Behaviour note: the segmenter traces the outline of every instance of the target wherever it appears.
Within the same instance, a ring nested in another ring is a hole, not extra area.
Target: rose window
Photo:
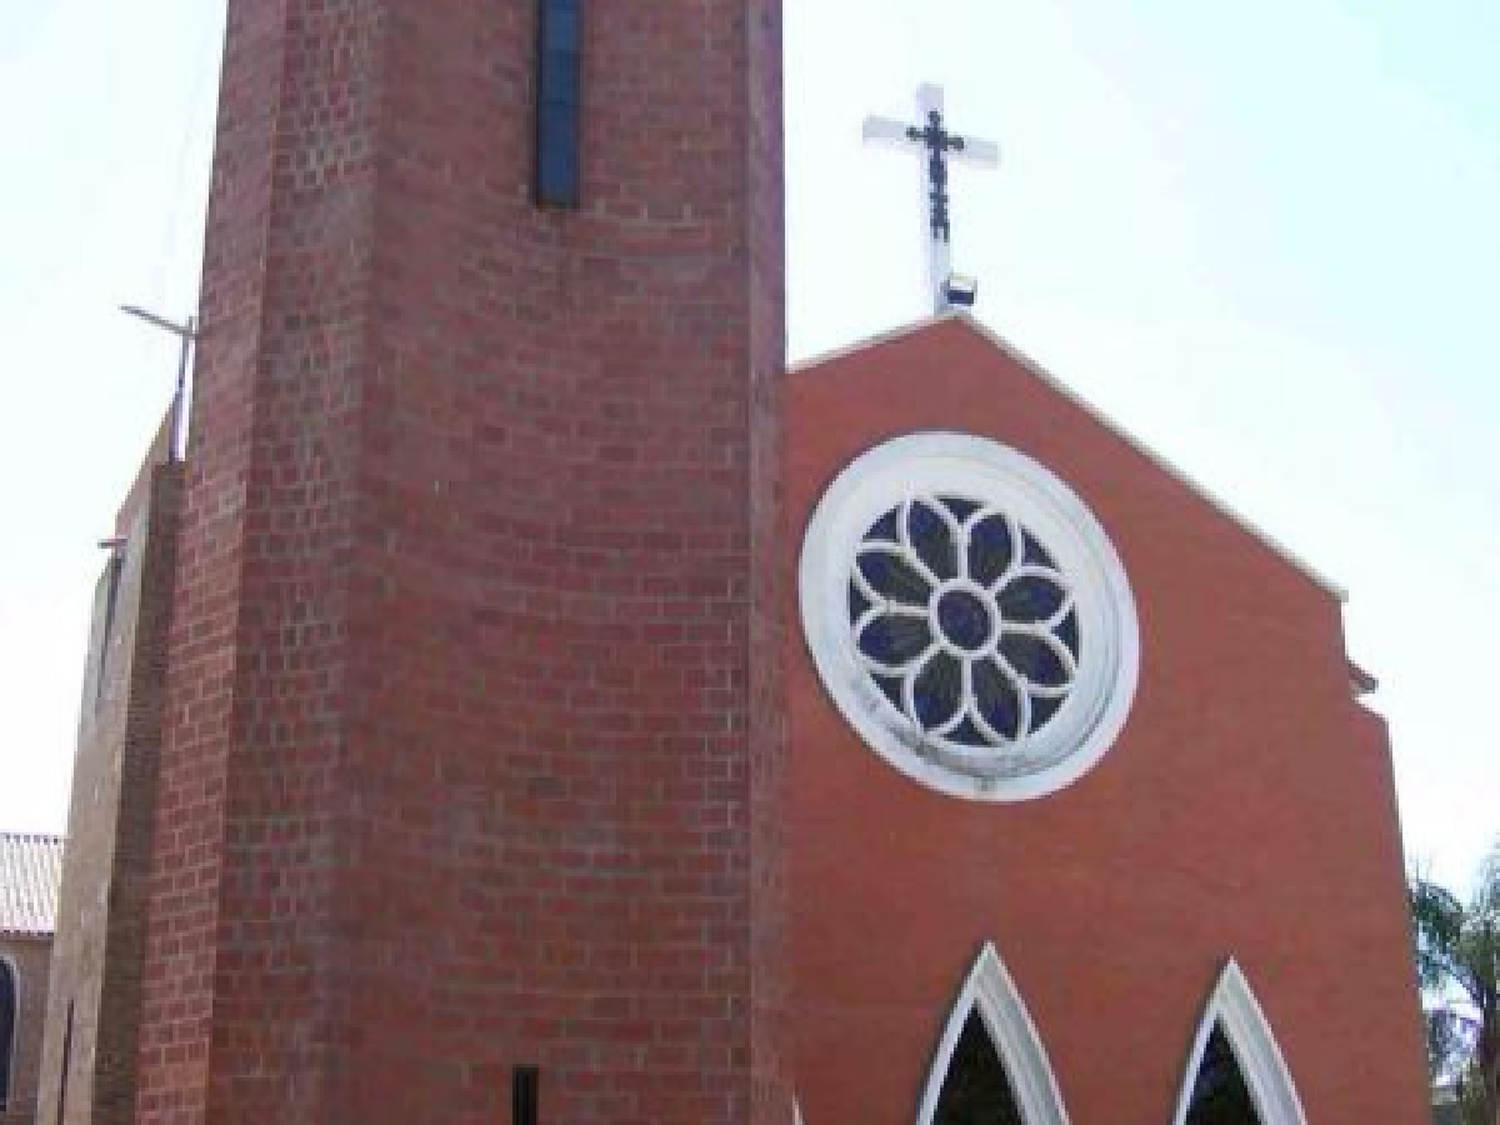
[[[885,511],[859,540],[848,576],[849,625],[859,663],[918,738],[963,750],[1004,749],[1020,746],[1052,719],[1072,690],[1078,675],[1081,639],[1071,586],[1041,542],[1007,512],[972,499],[945,495],[911,498]]]
[[[892,438],[853,458],[829,483],[809,518],[799,566],[800,608],[809,653],[827,694],[865,744],[897,769],[924,785],[953,796],[994,801],[1026,800],[1055,792],[1080,777],[1107,753],[1126,721],[1137,681],[1139,642],[1133,599],[1123,567],[1104,528],[1066,483],[1027,455],[981,436],[928,431]]]

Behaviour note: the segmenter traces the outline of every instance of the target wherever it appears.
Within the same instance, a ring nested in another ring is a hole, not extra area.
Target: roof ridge
[[[877,333],[787,366],[786,375],[795,374],[951,323],[960,324],[1018,364],[1032,376],[1185,487],[1342,604],[1348,599],[1346,588],[1325,575],[1265,529],[1237,509],[1084,396],[971,312],[952,309]]]

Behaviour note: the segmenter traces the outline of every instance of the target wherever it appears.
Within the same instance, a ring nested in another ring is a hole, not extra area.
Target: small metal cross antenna
[[[918,150],[924,156],[923,185],[927,205],[924,221],[928,246],[929,285],[936,311],[942,312],[956,304],[973,304],[973,285],[959,286],[951,267],[951,217],[948,162],[951,158],[980,167],[996,167],[999,158],[998,147],[991,142],[951,133],[944,123],[943,94],[940,86],[925,84],[919,88],[917,98],[921,125],[909,125],[886,117],[867,116],[862,131],[865,140],[893,143],[907,151]]]
[[[168,461],[181,461],[185,458],[187,439],[187,407],[190,355],[200,334],[196,319],[190,316],[184,324],[178,324],[145,309],[132,305],[121,305],[120,310],[179,338],[179,355],[168,437]]]

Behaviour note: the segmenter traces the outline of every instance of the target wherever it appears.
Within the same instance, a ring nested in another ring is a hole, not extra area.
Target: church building
[[[791,1125],[1420,1125],[1428,1111],[1389,747],[1343,645],[1339,590],[1124,433],[961,307],[973,294],[934,257],[935,316],[788,370],[784,340],[781,6],[776,0],[529,0],[524,3],[229,1],[190,419],[169,417],[120,513],[96,603],[37,1121],[50,1125]],[[961,150],[936,109],[907,133],[929,164],[934,243],[947,243],[945,161]]]

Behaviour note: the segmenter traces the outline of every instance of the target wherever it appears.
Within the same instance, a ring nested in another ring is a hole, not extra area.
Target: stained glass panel
[[[1025,1125],[1013,1094],[1005,1068],[979,1014],[973,1011],[968,1017],[950,1060],[932,1125]]]
[[[1256,1111],[1239,1064],[1231,1046],[1220,1027],[1216,1024],[1205,1047],[1190,1099],[1185,1125],[1261,1125],[1261,1120]]]

